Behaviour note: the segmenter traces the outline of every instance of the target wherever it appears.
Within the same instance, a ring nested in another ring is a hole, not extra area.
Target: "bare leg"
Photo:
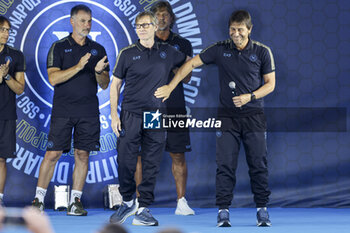
[[[37,186],[42,188],[46,190],[52,178],[56,164],[63,152],[64,151],[47,151],[40,167],[39,176]]]
[[[172,172],[175,180],[177,193],[177,198],[179,199],[185,196],[187,180],[187,167],[184,153],[169,153],[172,158]]]
[[[0,193],[4,193],[4,188],[6,180],[7,170],[6,163],[6,159],[4,158],[0,158]]]
[[[72,189],[75,190],[82,191],[84,186],[88,170],[89,158],[89,154],[90,152],[82,150],[76,149],[74,150],[75,164],[75,165],[73,173],[73,185]]]

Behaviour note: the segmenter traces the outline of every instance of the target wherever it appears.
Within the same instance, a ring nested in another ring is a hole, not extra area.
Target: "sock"
[[[2,193],[0,193],[0,201],[4,200],[3,199],[4,194]]]
[[[224,210],[228,211],[229,213],[229,210],[227,209],[219,209],[218,213],[219,213]]]
[[[132,200],[130,201],[122,201],[129,207],[131,207],[134,203],[134,201]]]
[[[260,209],[264,209],[266,212],[267,208],[268,207],[260,207],[262,208],[257,208],[257,213]]]
[[[146,207],[141,207],[137,210],[137,214],[140,214],[145,208]]]
[[[35,198],[38,198],[39,202],[40,202],[44,203],[44,199],[46,195],[47,189],[43,189],[43,188],[37,186],[36,189],[36,193]]]
[[[80,199],[81,199],[82,193],[82,191],[74,190],[71,191],[70,203],[71,205],[74,201],[75,203],[75,197],[76,197]]]

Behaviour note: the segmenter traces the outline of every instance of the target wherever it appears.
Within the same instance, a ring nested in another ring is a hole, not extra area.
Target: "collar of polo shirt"
[[[71,32],[68,38],[68,42],[69,40],[70,45],[77,45],[81,46],[73,39],[72,34]],[[91,41],[91,39],[87,37],[86,36],[85,43],[83,46],[88,45],[90,45]]]
[[[140,40],[138,40],[136,44],[137,48],[141,51],[143,51],[149,48],[144,47],[140,42]],[[153,49],[158,50],[159,48],[159,43],[155,40],[153,45],[151,49]]]
[[[242,50],[248,50],[253,48],[253,44],[251,40],[251,38],[249,38],[247,46]],[[230,49],[234,49],[238,50],[235,44],[231,38],[230,43]],[[241,49],[240,51],[242,51]]]

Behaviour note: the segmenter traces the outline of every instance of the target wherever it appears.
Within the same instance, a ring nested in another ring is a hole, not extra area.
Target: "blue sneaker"
[[[229,218],[229,210],[225,209],[221,209],[218,214],[217,219],[217,227],[231,227],[231,224]]]
[[[129,207],[123,202],[121,206],[118,209],[110,218],[110,223],[117,223],[121,224],[130,216],[135,214],[137,210],[137,207],[135,203],[135,200],[133,200],[133,205],[130,207]]]
[[[158,226],[158,221],[153,217],[148,208],[144,208],[142,212],[139,214],[136,213],[135,218],[133,220],[132,224],[135,225],[152,226]]]
[[[269,216],[268,212],[266,208],[261,208],[257,213],[257,226],[262,227],[268,227],[272,225],[270,219],[269,221]]]

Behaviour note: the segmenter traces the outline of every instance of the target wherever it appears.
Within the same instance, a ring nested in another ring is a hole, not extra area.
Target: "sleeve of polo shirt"
[[[217,48],[218,48],[216,44],[214,44],[205,49],[199,54],[200,58],[204,64],[211,64],[215,63],[217,59],[216,60],[217,54]]]
[[[57,47],[57,43],[54,43],[51,47],[48,54],[47,59],[47,68],[58,67],[56,68],[61,68],[62,66],[62,61],[60,56],[59,49]]]
[[[22,52],[19,52],[17,58],[18,56],[18,59],[15,64],[15,72],[24,72],[26,71],[26,67],[24,55]]]
[[[184,47],[180,48],[180,51],[187,55],[187,56],[191,57],[193,56],[193,52],[192,45],[188,40],[184,40],[187,42],[183,43],[186,45]]]
[[[174,67],[181,67],[185,62],[187,57],[186,54],[183,53],[174,49]]]
[[[126,58],[125,53],[122,49],[118,55],[115,66],[113,71],[113,75],[116,77],[121,78],[119,79],[124,79],[126,75]]]
[[[262,53],[262,58],[261,73],[262,75],[270,73],[274,71],[275,71],[275,64],[273,55],[270,48],[265,48],[263,54]]]

